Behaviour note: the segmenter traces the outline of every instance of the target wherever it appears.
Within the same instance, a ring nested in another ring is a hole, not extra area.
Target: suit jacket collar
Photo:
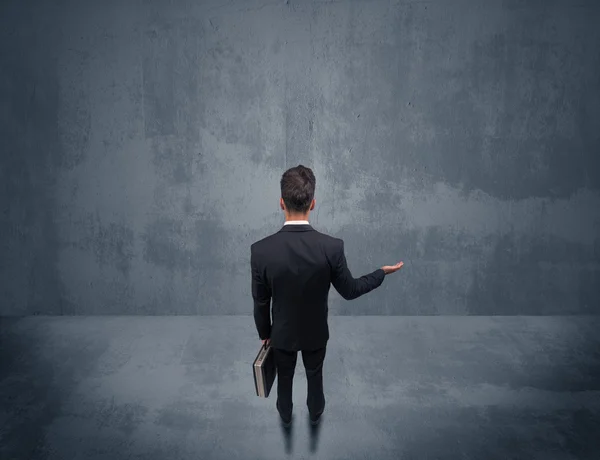
[[[315,229],[309,224],[287,224],[289,225],[285,225],[278,231],[281,232],[299,232],[312,231]]]

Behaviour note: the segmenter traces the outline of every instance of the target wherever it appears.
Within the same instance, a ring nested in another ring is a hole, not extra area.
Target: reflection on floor
[[[251,315],[215,317],[37,317],[0,319],[0,458],[5,459],[219,459],[282,459],[286,458],[359,459],[598,459],[600,446],[600,317],[329,317],[331,335],[324,366],[326,408],[320,426],[311,428],[306,407],[306,378],[299,358],[294,387],[294,420],[291,429],[281,427],[275,407],[276,387],[267,399],[255,396],[251,365],[260,345]]]

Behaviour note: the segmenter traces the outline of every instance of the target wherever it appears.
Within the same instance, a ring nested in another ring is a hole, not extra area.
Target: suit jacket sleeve
[[[344,250],[344,241],[338,238],[339,245],[336,250],[333,260],[332,271],[332,283],[337,292],[346,300],[350,300],[355,299],[373,290],[381,285],[385,277],[385,272],[381,268],[355,279],[348,268]]]
[[[252,287],[252,293],[254,304],[254,318],[259,337],[262,340],[270,338],[271,330],[271,290],[264,276],[264,272],[259,263],[254,246],[251,246],[251,261]]]

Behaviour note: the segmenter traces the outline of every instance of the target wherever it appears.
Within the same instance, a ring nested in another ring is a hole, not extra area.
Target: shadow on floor
[[[324,422],[325,415],[324,413],[321,417],[320,423],[316,425],[312,425],[308,417],[306,418],[309,434],[309,449],[310,453],[316,453],[318,449],[318,446],[322,423]],[[294,428],[297,421],[295,416],[293,416],[293,421],[290,427],[285,427],[280,425],[284,441],[285,454],[291,454],[293,450]]]

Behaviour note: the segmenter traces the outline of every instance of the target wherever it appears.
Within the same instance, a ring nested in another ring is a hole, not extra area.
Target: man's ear
[[[285,211],[284,204],[283,198],[280,198],[280,207],[283,211],[284,209]]]
[[[314,200],[313,198],[310,209],[312,211],[314,209],[316,202],[315,198]]]

